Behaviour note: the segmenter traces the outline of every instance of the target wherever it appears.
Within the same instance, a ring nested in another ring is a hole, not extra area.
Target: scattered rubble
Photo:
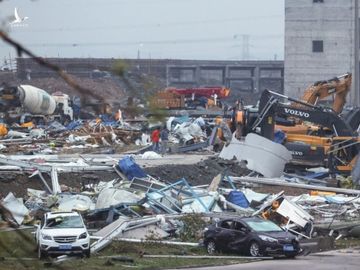
[[[23,127],[15,124],[6,126],[0,140],[0,161],[1,227],[15,227],[38,224],[43,212],[74,211],[81,213],[88,228],[93,230],[91,252],[98,253],[114,241],[157,241],[181,245],[197,245],[205,223],[228,216],[255,216],[270,220],[304,240],[315,239],[320,236],[330,235],[336,239],[346,236],[359,236],[360,226],[360,191],[351,186],[351,176],[331,173],[327,168],[305,169],[290,173],[285,169],[291,158],[291,152],[283,145],[254,133],[249,133],[244,137],[239,136],[239,125],[234,133],[220,115],[214,120],[204,115],[193,117],[186,111],[155,124],[143,116],[138,119],[123,119],[120,109],[115,116],[105,114],[90,120],[74,120],[65,124],[56,120],[42,125]],[[190,238],[193,242],[180,244],[187,229],[186,218],[190,214],[201,220],[200,226],[190,226],[194,231]],[[152,129],[166,130],[168,141],[160,143],[160,150],[156,141],[151,142]],[[333,181],[350,184],[350,188],[330,186]],[[355,185],[358,179],[358,166],[352,175]]]
[[[110,157],[98,159],[84,158],[76,162],[72,159],[27,161],[24,155],[23,160],[19,159],[0,158],[0,162],[8,166],[16,164],[21,171],[30,173],[35,169],[51,178],[46,180],[48,188],[39,179],[40,189],[27,189],[24,203],[10,192],[1,203],[2,207],[8,210],[11,216],[6,215],[2,218],[10,225],[13,220],[19,225],[36,223],[42,211],[77,211],[83,214],[89,228],[98,228],[94,236],[97,240],[91,247],[92,252],[98,252],[116,239],[177,239],[183,227],[181,217],[187,214],[202,214],[204,219],[219,218],[224,214],[242,216],[256,215],[271,220],[284,228],[304,238],[309,239],[325,233],[336,231],[336,238],[346,235],[353,235],[360,223],[359,198],[350,194],[358,194],[360,191],[333,188],[337,193],[319,191],[297,196],[289,196],[282,192],[275,194],[255,192],[247,187],[253,178],[228,176],[229,174],[242,175],[254,173],[243,166],[239,166],[235,161],[227,161],[211,158],[191,166],[194,170],[188,173],[196,176],[196,168],[200,171],[209,171],[206,177],[199,175],[188,182],[185,177],[185,165],[174,165],[179,167],[177,171],[169,169],[163,173],[159,179],[148,174],[131,157],[126,156],[117,161]],[[80,171],[93,172],[105,171],[112,172],[106,182],[102,182],[103,179],[95,177],[92,183],[78,183],[74,193],[73,187],[62,184],[62,175]],[[286,178],[258,178],[258,183],[272,185],[277,181],[286,185]],[[146,168],[147,171],[158,172],[164,171],[163,167]],[[321,186],[307,185],[314,190],[321,190]],[[304,185],[291,183],[295,189],[299,185],[303,191]],[[228,164],[232,170],[223,170]],[[212,174],[212,180],[208,179]]]

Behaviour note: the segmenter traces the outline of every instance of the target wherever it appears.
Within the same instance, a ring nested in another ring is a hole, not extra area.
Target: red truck
[[[230,89],[223,87],[200,87],[198,88],[167,88],[163,91],[158,92],[156,96],[152,99],[152,105],[153,105],[159,108],[177,109],[182,108],[193,108],[197,106],[201,106],[205,107],[212,106],[217,106],[218,101],[223,98],[228,97],[230,93]]]

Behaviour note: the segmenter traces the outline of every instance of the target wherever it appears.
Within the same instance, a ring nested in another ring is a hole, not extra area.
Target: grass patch
[[[190,247],[170,245],[166,245],[159,243],[134,243],[114,241],[110,246],[100,252],[97,256],[93,256],[89,259],[78,258],[76,257],[72,260],[56,265],[49,266],[43,264],[47,261],[39,261],[37,257],[35,241],[30,229],[21,231],[0,232],[0,270],[5,269],[30,269],[74,269],[78,270],[83,269],[115,269],[119,270],[128,269],[139,269],[143,270],[160,269],[165,269],[181,267],[212,266],[246,262],[242,259],[213,259],[209,258],[203,259],[171,258],[145,258],[141,256],[145,254],[154,255],[207,255],[205,248],[199,247]],[[109,258],[106,256],[112,256],[127,257],[133,259],[133,263]]]
[[[18,231],[12,231],[6,232],[4,231],[0,231],[0,257],[10,257],[19,258],[23,257],[36,258],[37,255],[36,250],[36,245],[35,240],[33,234],[31,234],[32,230],[20,230]]]
[[[349,248],[360,247],[360,238],[347,238],[343,237],[345,238],[340,238],[339,240],[335,241],[334,246],[335,249],[342,249]]]

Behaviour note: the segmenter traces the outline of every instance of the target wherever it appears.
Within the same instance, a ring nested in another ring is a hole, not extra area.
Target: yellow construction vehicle
[[[354,108],[349,117],[344,117],[340,114],[343,110],[346,100],[347,95],[350,90],[352,75],[348,73],[327,81],[316,82],[306,90],[301,100],[294,99],[268,90],[263,91],[259,104],[258,112],[251,112],[245,109],[242,117],[241,134],[246,134],[252,132],[261,133],[261,135],[272,140],[277,140],[274,136],[275,132],[279,134],[280,141],[292,152],[292,157],[291,164],[307,167],[324,166],[329,168],[331,172],[337,172],[345,174],[349,174],[353,168],[358,152],[360,152],[360,140],[357,133],[359,129],[360,119],[360,108]],[[325,106],[319,106],[318,102],[332,95],[334,96],[331,109]],[[283,98],[290,102],[282,103]]]
[[[332,107],[333,111],[340,115],[346,102],[346,97],[351,88],[352,76],[351,72],[346,74],[336,77],[326,81],[319,81],[310,86],[306,89],[302,98],[301,99],[302,101],[312,105],[317,105],[318,101],[326,98],[333,95],[333,102]],[[295,106],[300,106],[297,102]]]
[[[349,174],[354,166],[356,158],[360,150],[360,140],[356,131],[343,119],[331,109],[312,105],[265,89],[260,100],[259,112],[256,119],[253,123],[250,131],[254,131],[260,127],[261,135],[272,140],[276,139],[274,136],[276,130],[280,125],[275,128],[275,123],[279,123],[280,119],[299,119],[317,125],[318,133],[313,135],[309,134],[291,133],[286,132],[284,144],[292,153],[293,158],[291,163],[308,167],[319,166],[324,166],[329,168],[331,173],[336,172],[344,174]],[[302,105],[302,107],[298,107],[280,102],[280,98]]]
[[[352,73],[347,73],[325,81],[318,81],[313,84],[306,89],[303,96],[302,95],[301,101],[311,105],[318,105],[318,102],[327,98],[330,96],[333,96],[332,109],[336,114],[340,114],[343,110],[344,106],[346,102],[346,97],[351,88],[352,77]],[[304,124],[302,120],[293,120],[296,121],[296,125],[287,126],[279,124],[274,128],[280,129],[289,134],[312,134],[317,135],[319,130],[319,126],[309,124],[309,123]],[[290,105],[295,108],[302,108],[307,107],[300,103],[294,102]]]

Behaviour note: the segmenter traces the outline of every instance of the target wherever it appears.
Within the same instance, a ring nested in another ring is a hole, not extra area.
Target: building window
[[[324,0],[313,0],[313,3],[324,3]]]
[[[252,79],[234,79],[229,81],[229,85],[231,90],[234,90],[234,93],[245,92],[251,92],[254,90],[253,81]]]
[[[216,67],[212,68],[208,67],[209,68],[204,67],[200,67],[200,76],[199,80],[200,84],[204,86],[211,85],[223,85],[224,81],[224,72],[225,72],[224,68],[220,67]]]
[[[323,41],[321,40],[313,40],[312,43],[312,51],[315,52],[323,52]]]
[[[263,78],[279,78],[283,77],[283,70],[278,68],[260,68],[260,77]]]
[[[240,68],[236,67],[229,67],[229,69],[228,73],[230,78],[250,78],[254,76],[254,68],[252,67],[242,67]]]

